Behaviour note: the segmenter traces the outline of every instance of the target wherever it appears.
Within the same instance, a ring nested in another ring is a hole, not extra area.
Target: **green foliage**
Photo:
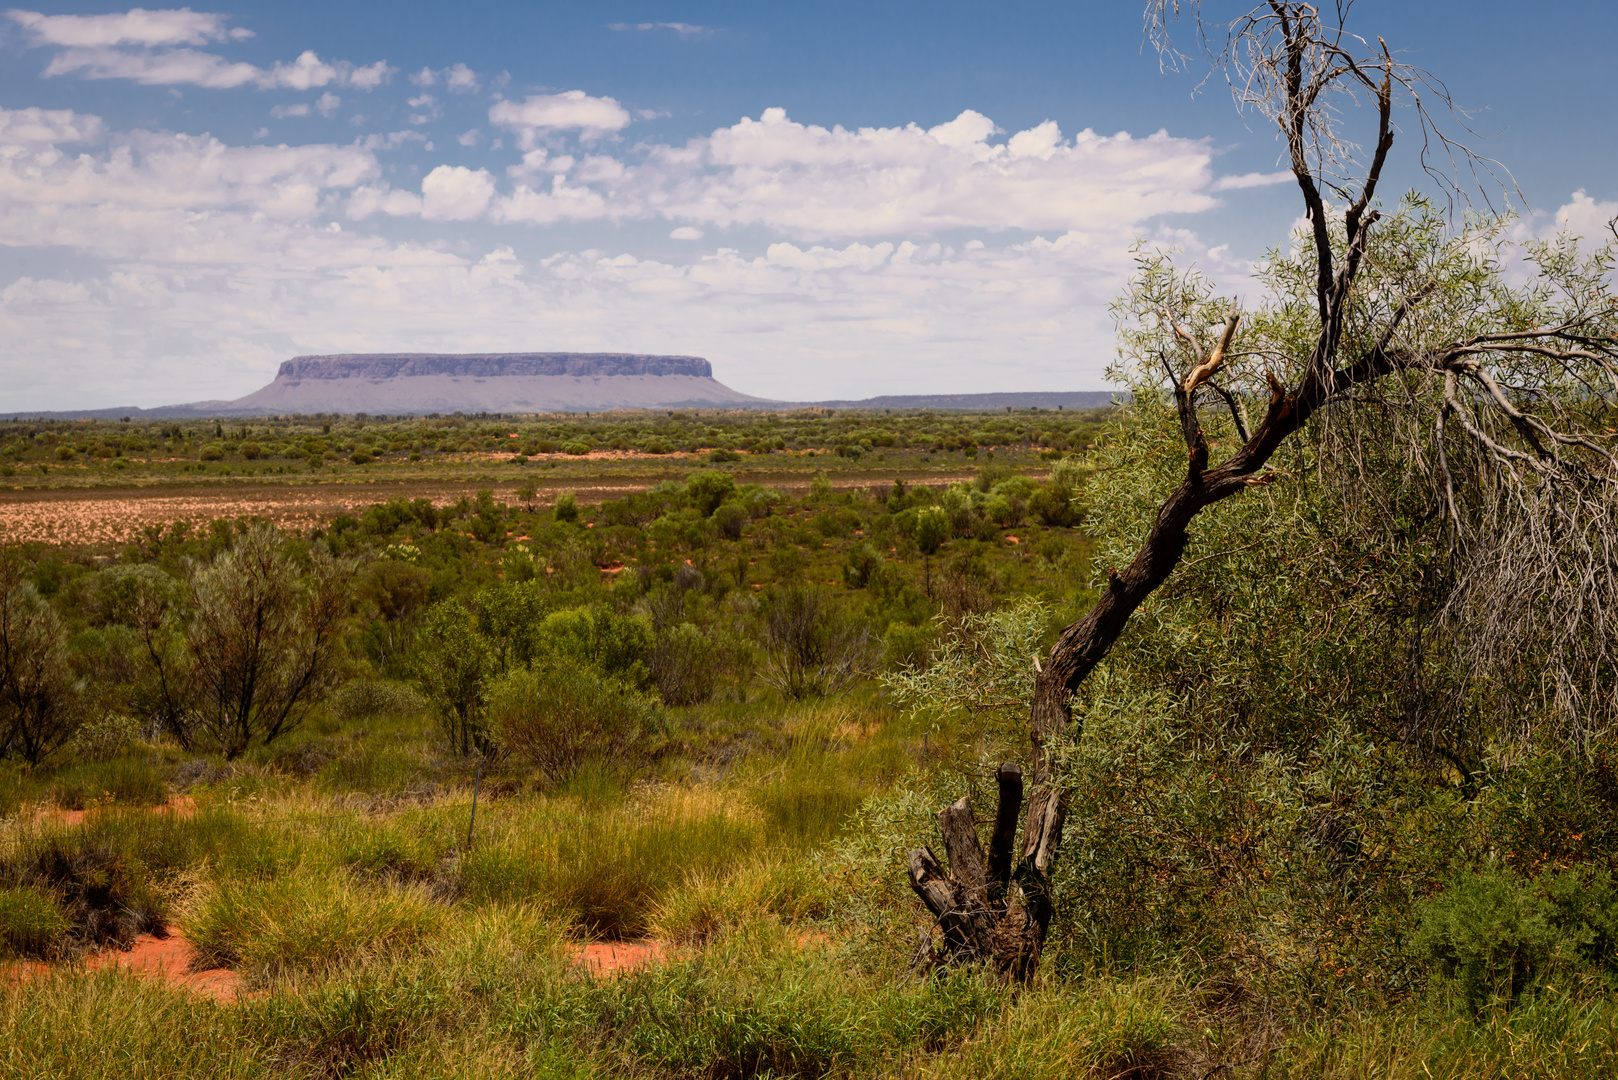
[[[914,536],[917,547],[924,555],[931,556],[950,538],[953,528],[947,508],[929,506],[921,508],[915,519],[915,532]]]
[[[1419,909],[1420,926],[1412,944],[1453,987],[1458,1004],[1476,1014],[1493,1004],[1510,1006],[1557,969],[1568,975],[1586,967],[1609,975],[1618,973],[1618,893],[1607,871],[1569,870],[1529,880],[1504,867],[1492,866],[1476,873],[1465,873],[1450,879],[1443,891],[1424,902]]]
[[[57,899],[48,892],[30,886],[14,887],[0,887],[0,959],[52,958],[61,947],[63,938],[72,925]]]
[[[572,492],[565,492],[557,497],[552,509],[553,518],[558,522],[570,523],[577,521],[579,514],[576,498]]]
[[[553,784],[565,780],[591,761],[619,770],[631,768],[642,761],[659,726],[659,718],[648,702],[628,687],[603,677],[593,668],[562,659],[533,670],[515,669],[493,683],[486,694],[491,737],[535,768]]]
[[[724,502],[736,493],[736,484],[733,476],[725,472],[711,470],[694,473],[686,482],[686,494],[693,508],[703,517],[711,516]]]
[[[449,742],[455,752],[465,755],[488,747],[484,711],[486,681],[496,670],[496,656],[486,639],[478,633],[472,615],[455,601],[444,601],[428,610],[421,633],[418,670],[424,692],[436,708]]]
[[[207,964],[238,968],[258,979],[315,971],[415,947],[440,925],[443,912],[420,887],[373,888],[344,880],[318,868],[301,868],[269,880],[235,880],[219,885],[184,923],[185,932]]]

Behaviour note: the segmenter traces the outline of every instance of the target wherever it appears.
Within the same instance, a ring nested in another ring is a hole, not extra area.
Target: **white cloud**
[[[1209,150],[1205,140],[1176,139],[1161,132],[1142,139],[1082,131],[1069,142],[1051,121],[1013,136],[1003,145],[988,144],[993,122],[970,111],[939,127],[831,129],[794,123],[779,109],[769,109],[756,121],[747,119],[680,147],[656,147],[639,170],[647,204],[666,217],[719,226],[762,225],[805,238],[926,233],[956,228],[1075,229],[1115,234],[1157,214],[1201,211],[1215,204],[1207,194]]]
[[[1564,231],[1593,243],[1602,243],[1612,236],[1609,225],[1618,215],[1618,201],[1599,201],[1590,197],[1583,188],[1573,192],[1569,202],[1560,207],[1552,216],[1558,233]]]
[[[681,22],[653,22],[631,23],[619,22],[608,24],[608,28],[615,31],[644,31],[669,30],[682,37],[697,37],[710,35],[714,31],[703,26]]]
[[[1250,173],[1239,175],[1221,177],[1213,183],[1211,190],[1217,191],[1236,190],[1276,185],[1294,181],[1296,176],[1290,171],[1280,171],[1271,173]]]
[[[310,114],[311,109],[309,103],[298,103],[289,105],[280,105],[272,107],[270,111],[272,118],[305,117]]]
[[[407,142],[426,143],[426,136],[418,132],[407,130],[402,130],[385,134],[374,133],[366,136],[358,143],[363,149],[373,151],[381,149],[394,149]]]
[[[79,247],[110,259],[146,257],[173,261],[222,215],[257,215],[276,222],[300,222],[315,219],[326,194],[358,185],[379,173],[375,157],[361,148],[328,145],[231,147],[209,136],[135,133],[112,138],[110,148],[99,154],[64,155],[49,146],[25,144],[0,134],[0,244]],[[216,238],[207,242],[212,258],[229,260]]]
[[[618,131],[630,123],[630,115],[615,99],[608,97],[591,97],[581,90],[571,90],[559,94],[530,96],[522,102],[502,101],[490,106],[489,115],[491,123],[518,132],[522,149],[532,149],[537,132],[549,130],[578,130],[587,136]]]
[[[44,110],[36,107],[17,110],[0,109],[0,146],[86,142],[99,140],[104,132],[104,125],[100,117],[75,112],[71,110]]]
[[[391,67],[384,61],[377,61],[371,64],[362,66],[344,66],[347,85],[362,90],[372,90],[386,82],[397,69]]]
[[[230,62],[214,54],[188,49],[176,49],[157,52],[131,52],[105,47],[68,48],[53,57],[43,73],[45,77],[75,74],[92,80],[127,79],[147,85],[186,84],[218,89],[238,87],[264,79],[266,73],[252,64]]]
[[[221,90],[251,84],[266,89],[280,88],[306,90],[342,84],[365,90],[373,89],[393,73],[384,60],[362,68],[346,61],[323,62],[313,50],[307,50],[291,63],[278,63],[268,70],[243,62],[231,62],[215,54],[184,48],[149,51],[132,51],[108,47],[67,48],[54,56],[42,74],[47,77],[75,74],[91,80],[127,79],[147,85],[193,85]]]
[[[251,37],[253,32],[240,28],[227,29],[224,25],[228,17],[221,14],[191,11],[187,8],[176,10],[147,10],[136,8],[126,13],[88,16],[78,15],[48,15],[24,10],[7,10],[7,17],[30,32],[32,44],[77,47],[129,45],[151,46],[170,45],[199,45],[211,42]]]
[[[305,50],[290,64],[277,63],[266,76],[259,78],[260,85],[268,87],[284,87],[299,90],[305,90],[326,86],[339,79],[340,73],[338,68],[322,61],[313,50]]]
[[[420,71],[409,76],[410,83],[420,87],[430,87],[435,85],[437,80],[437,74],[429,67],[424,66]]]
[[[814,129],[769,113],[685,144],[603,154],[532,146],[510,180],[485,170],[439,164],[411,191],[384,185],[376,151],[426,139],[414,132],[368,135],[352,146],[230,146],[208,136],[105,132],[98,118],[62,111],[0,111],[0,245],[60,248],[86,257],[67,271],[21,278],[0,290],[0,410],[231,398],[263,385],[279,361],[298,352],[570,348],[706,354],[722,379],[748,392],[799,400],[912,391],[919,371],[936,390],[1098,388],[1112,337],[1105,304],[1129,270],[1128,239],[1142,232],[1186,248],[1212,271],[1237,275],[1243,268],[1187,232],[1152,229],[1153,214],[1208,206],[1208,147],[1199,140],[1082,135],[1069,140],[1046,124],[993,144],[994,123],[973,113],[936,128]],[[548,251],[526,230],[493,249],[454,222],[529,223],[661,218],[673,239],[696,242],[725,224],[754,224],[769,236],[747,251],[693,245],[682,258],[648,258],[634,249]],[[377,219],[415,216],[435,239],[409,244],[377,235]],[[1027,230],[1012,242],[945,242],[953,228]]]
[[[495,191],[493,177],[485,170],[472,170],[464,167],[440,165],[432,170],[422,181],[422,216],[428,220],[465,221],[481,217],[487,209]]]
[[[470,148],[476,146],[481,138],[481,132],[476,129],[470,129],[457,137],[457,141],[459,145]]]
[[[475,72],[463,63],[457,63],[445,71],[445,80],[447,89],[456,93],[466,93],[476,91],[479,87],[478,77]]]
[[[330,92],[326,92],[315,102],[315,107],[323,117],[330,118],[341,104],[341,98]]]
[[[1052,121],[1013,135],[1002,145],[986,141],[998,130],[990,119],[969,111],[937,128],[827,129],[793,123],[778,108],[679,146],[648,146],[639,165],[606,154],[577,157],[534,146],[536,126],[520,127],[518,120],[549,120],[548,108],[500,103],[491,109],[491,118],[524,132],[524,159],[505,171],[519,186],[487,204],[491,219],[510,223],[665,218],[699,227],[758,226],[808,240],[836,237],[919,235],[959,229],[1085,232],[1126,244],[1142,222],[1165,213],[1197,213],[1217,204],[1208,192],[1210,152],[1206,140],[1177,139],[1161,133],[1138,140],[1125,133],[1105,138],[1087,130],[1068,141]],[[552,175],[548,192],[529,179],[544,172]]]

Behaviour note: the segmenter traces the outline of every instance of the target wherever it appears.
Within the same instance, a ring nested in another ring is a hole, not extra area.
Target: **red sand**
[[[239,994],[242,979],[239,973],[226,969],[214,969],[196,972],[190,970],[196,955],[196,948],[177,930],[170,928],[166,939],[147,934],[138,935],[128,951],[109,951],[90,955],[83,960],[84,968],[94,971],[111,967],[131,972],[141,977],[159,979],[168,985],[206,996],[222,1003],[233,1002]],[[61,969],[57,965],[41,962],[22,962],[0,966],[0,977],[9,982],[24,982]]]
[[[138,936],[129,952],[103,952],[86,959],[86,966],[92,970],[108,967],[124,969],[145,977],[160,979],[168,985],[183,988],[227,1004],[237,998],[242,980],[240,973],[227,969],[214,969],[191,973],[190,969],[196,954],[195,947],[181,933],[171,928],[168,937],[161,939],[145,934]]]
[[[36,819],[51,819],[69,826],[77,826],[83,824],[87,814],[98,813],[114,807],[110,806],[86,810],[67,810],[52,808],[40,810],[35,815]],[[153,814],[172,814],[180,818],[190,817],[195,811],[195,799],[188,795],[171,796],[167,803],[149,808]]]
[[[588,973],[598,976],[609,976],[636,969],[661,961],[667,951],[664,943],[650,939],[633,941],[605,942],[591,942],[578,947],[575,952],[578,961]]]

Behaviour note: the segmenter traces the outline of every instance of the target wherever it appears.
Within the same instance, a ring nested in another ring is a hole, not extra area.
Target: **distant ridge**
[[[772,411],[807,408],[868,409],[1000,410],[1007,408],[1092,408],[1108,406],[1116,395],[1111,391],[893,395],[854,400],[783,402],[742,394],[714,379],[709,361],[697,356],[556,352],[548,353],[400,353],[305,355],[283,361],[273,382],[245,397],[229,401],[213,400],[146,409],[132,407],[14,414],[45,419],[212,418],[312,414],[410,415],[468,413],[514,414],[708,408]]]
[[[1123,391],[1075,391],[1071,392],[1015,392],[972,394],[890,395],[854,400],[826,401],[808,403],[809,407],[844,409],[926,409],[969,411],[1000,410],[1005,408],[1078,409],[1104,408],[1128,397]]]

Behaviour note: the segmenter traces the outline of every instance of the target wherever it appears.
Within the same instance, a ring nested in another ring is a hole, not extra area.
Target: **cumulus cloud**
[[[1013,135],[1003,145],[988,142],[994,123],[971,110],[938,127],[828,128],[792,122],[781,109],[767,109],[758,120],[747,119],[680,147],[657,147],[642,168],[650,189],[647,200],[666,216],[714,226],[764,225],[806,238],[937,232],[954,228],[1087,229],[1109,232],[1160,214],[1203,211],[1215,203],[1206,193],[1210,152],[1206,140],[1175,139],[1162,132],[1138,140],[1125,133],[1105,137],[1086,129],[1068,141],[1052,121]]]
[[[16,110],[0,109],[0,146],[25,147],[36,144],[75,143],[96,141],[104,134],[105,125],[100,117],[78,113],[71,110],[46,110],[35,107]]]
[[[680,22],[650,22],[632,23],[618,22],[607,25],[609,29],[616,31],[650,31],[665,30],[670,31],[681,37],[689,38],[707,36],[714,32],[710,29],[699,25]]]
[[[532,149],[539,132],[576,130],[588,137],[617,131],[630,124],[631,116],[615,99],[608,97],[593,97],[580,90],[571,90],[559,94],[529,96],[523,102],[507,101],[496,102],[489,110],[490,123],[517,132],[522,149]]]
[[[759,226],[801,239],[928,234],[957,229],[1090,232],[1118,239],[1148,219],[1167,213],[1194,213],[1214,207],[1207,140],[1173,138],[1161,132],[1139,140],[1126,133],[1102,137],[1087,129],[1068,140],[1053,121],[1013,134],[1002,144],[988,141],[998,130],[990,119],[970,110],[930,130],[914,125],[893,128],[829,129],[792,122],[777,108],[678,146],[643,146],[638,164],[601,154],[558,154],[535,143],[544,123],[559,127],[575,117],[555,105],[556,98],[496,103],[490,119],[523,132],[524,158],[505,170],[518,186],[488,204],[491,220],[539,224],[569,221],[665,218],[696,227]],[[548,192],[531,178],[551,173]]]
[[[310,90],[336,84],[369,91],[384,82],[394,70],[383,61],[361,67],[346,61],[323,62],[313,50],[306,50],[290,63],[278,63],[266,70],[246,62],[232,62],[215,54],[187,48],[136,51],[100,46],[66,48],[53,57],[43,73],[46,77],[74,75],[93,80],[126,79],[146,85],[192,85],[223,90],[252,84],[264,89]]]
[[[557,349],[695,352],[712,358],[721,377],[746,392],[797,400],[906,391],[922,369],[935,389],[1099,387],[1112,335],[1104,305],[1129,271],[1127,240],[1142,231],[1185,248],[1214,273],[1242,269],[1186,231],[1162,233],[1150,214],[1207,205],[1207,146],[1193,139],[1066,136],[1045,124],[997,141],[993,122],[971,113],[936,128],[811,129],[768,114],[687,144],[604,154],[531,146],[514,176],[443,163],[411,190],[386,186],[374,152],[425,138],[413,132],[371,135],[350,146],[232,146],[206,136],[108,132],[97,118],[64,111],[0,111],[0,244],[82,253],[83,262],[49,275],[23,276],[0,290],[1,378],[8,410],[234,397],[265,383],[281,359],[303,351]],[[519,251],[533,232],[492,247],[458,224],[608,220],[662,217],[689,254],[651,259],[613,243],[605,250]],[[746,251],[705,245],[703,232],[752,221],[770,235]],[[421,243],[386,239],[373,224],[386,216],[415,217],[435,236]],[[949,241],[949,228],[1027,228],[1007,242]]]
[[[494,180],[486,170],[472,170],[465,167],[441,165],[433,169],[422,181],[422,216],[429,220],[464,221],[482,217],[494,194]]]
[[[251,31],[241,28],[226,28],[227,16],[215,13],[196,12],[186,8],[175,10],[148,10],[136,8],[124,13],[97,15],[48,15],[24,10],[9,10],[5,15],[27,31],[33,44],[71,47],[196,45],[254,36]]]

